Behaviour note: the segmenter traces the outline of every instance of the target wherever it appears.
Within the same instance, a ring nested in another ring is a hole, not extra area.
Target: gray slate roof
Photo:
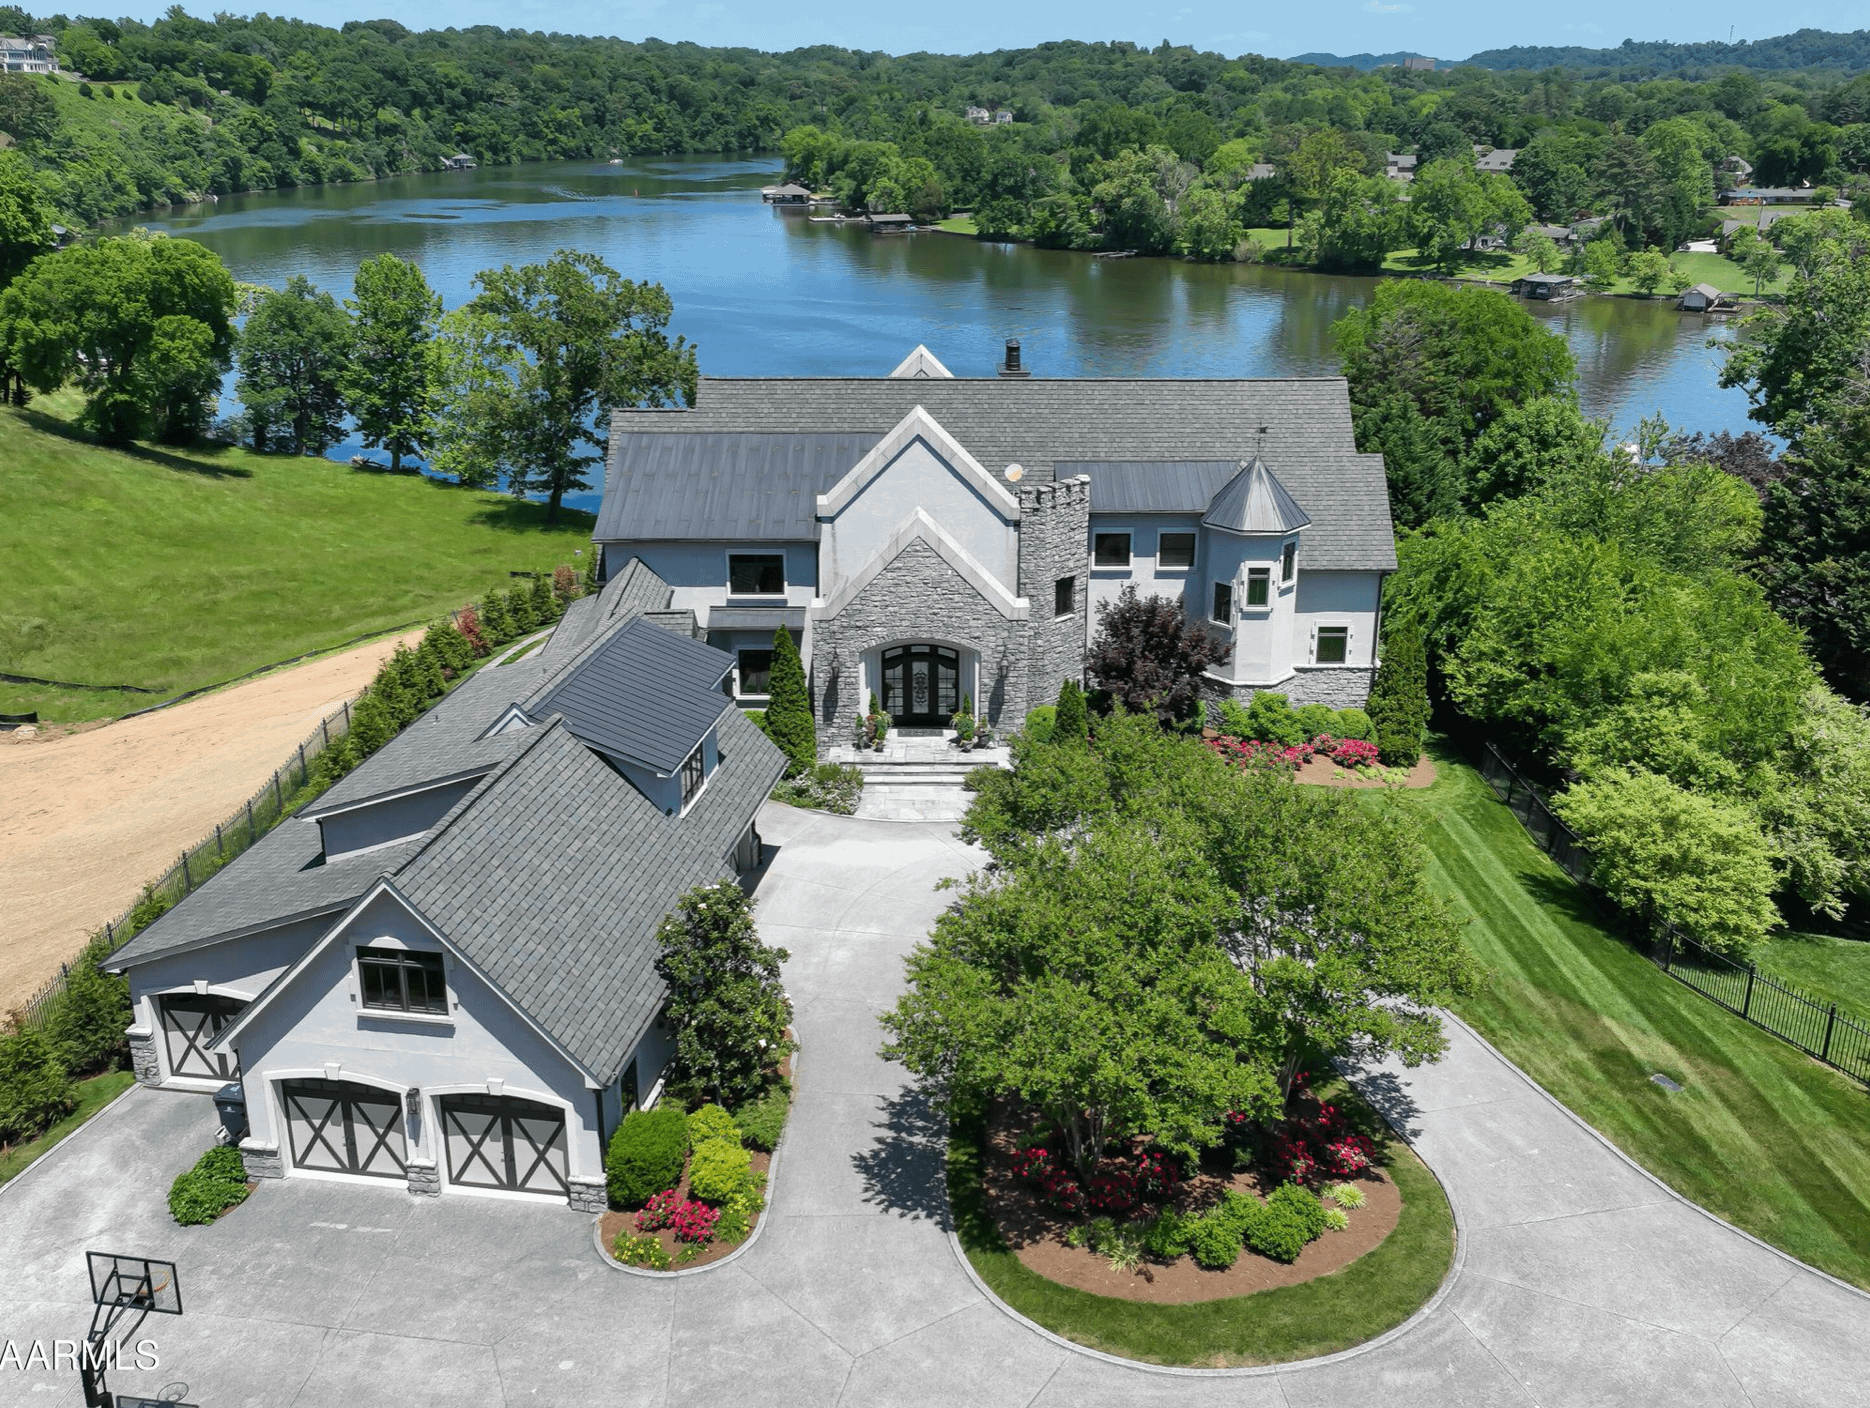
[[[1287,534],[1310,525],[1311,520],[1261,459],[1256,458],[1238,472],[1215,496],[1202,520],[1203,525],[1241,534]]]
[[[627,621],[570,667],[555,676],[523,706],[530,717],[540,721],[555,713],[564,715],[568,730],[589,746],[668,776],[674,773],[733,702],[720,691],[720,683],[735,662],[732,656],[707,644],[670,633],[638,616]]]
[[[889,424],[869,433],[774,433],[763,431],[707,432],[684,414],[656,417],[656,429],[684,430],[681,435],[645,434],[642,421],[621,416],[613,420],[604,496],[594,534],[597,541],[647,541],[704,538],[734,541],[811,541],[816,539],[816,500],[881,439]],[[788,412],[778,422],[811,424],[811,420]]]
[[[611,574],[601,592],[596,597],[581,597],[570,603],[539,656],[553,667],[573,660],[596,636],[617,620],[640,614],[661,612],[671,602],[674,590],[638,558],[633,557]]]
[[[533,690],[549,690],[577,667],[546,668],[540,651],[512,665],[484,669],[325,795],[367,798],[458,771],[462,757],[478,759],[489,770],[478,786],[427,834],[324,864],[317,822],[295,815],[134,939],[112,959],[112,968],[280,927],[311,915],[341,916],[381,878],[387,878],[500,989],[600,1081],[613,1082],[663,1001],[663,987],[653,970],[656,927],[687,889],[731,875],[731,849],[785,769],[784,755],[718,692],[720,763],[686,814],[669,818],[575,736],[566,719],[477,741],[475,736]],[[723,652],[657,630],[632,614],[614,630],[646,645],[678,688],[722,673]],[[598,635],[576,659],[600,657],[614,636]],[[658,654],[661,635],[675,650]]]
[[[920,404],[992,473],[1019,462],[1029,484],[1093,471],[1094,512],[1100,464],[1155,465],[1176,479],[1197,463],[1225,464],[1229,478],[1242,460],[1263,456],[1315,525],[1307,534],[1308,567],[1330,570],[1388,570],[1394,566],[1393,534],[1380,458],[1356,453],[1346,384],[1342,378],[1239,379],[1035,378],[701,378],[695,406],[685,410],[622,410],[612,416],[605,501],[595,535],[600,540],[739,540],[738,524],[753,523],[768,540],[815,541],[816,494],[825,492],[913,408]],[[857,452],[802,451],[782,495],[757,470],[742,474],[707,458],[737,440],[813,438],[851,436]],[[806,426],[810,436],[772,436],[773,425]],[[1204,511],[1213,488],[1188,510]],[[778,500],[796,492],[789,511]],[[693,450],[670,442],[698,440]]]

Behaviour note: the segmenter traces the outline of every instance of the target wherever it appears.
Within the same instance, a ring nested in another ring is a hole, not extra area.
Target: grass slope
[[[1587,899],[1532,843],[1474,770],[1444,754],[1436,758],[1442,775],[1430,791],[1413,795],[1427,824],[1432,880],[1468,922],[1465,938],[1493,973],[1486,991],[1456,1009],[1516,1064],[1640,1163],[1680,1192],[1743,1229],[1842,1279],[1870,1289],[1870,1093],[1669,978],[1599,923]],[[1659,1071],[1687,1087],[1673,1095],[1649,1081]]]
[[[1336,1273],[1294,1286],[1197,1304],[1151,1305],[1092,1294],[1052,1282],[1026,1267],[1001,1239],[983,1205],[980,1192],[981,1131],[978,1122],[956,1122],[948,1150],[948,1184],[957,1233],[971,1265],[991,1289],[1013,1309],[1065,1338],[1112,1354],[1157,1364],[1220,1367],[1287,1362],[1338,1352],[1377,1337],[1412,1316],[1440,1287],[1453,1260],[1453,1216],[1439,1182],[1408,1146],[1390,1136],[1375,1113],[1343,1083],[1334,1081],[1326,1090],[1380,1141],[1380,1158],[1404,1198],[1399,1224],[1378,1247]]]
[[[87,440],[68,423],[78,400],[63,394],[37,400],[27,411],[0,410],[0,558],[7,566],[0,602],[0,671],[63,681],[138,685],[170,693],[214,683],[283,659],[437,615],[508,581],[509,569],[546,570],[587,549],[592,517],[566,510],[555,528],[543,526],[543,507],[498,494],[449,487],[418,477],[358,471],[324,459],[254,454],[236,447],[106,449]],[[153,702],[152,696],[0,684],[0,713],[38,709],[47,720],[97,719]]]
[[[42,1135],[0,1153],[0,1185],[5,1183],[20,1173],[109,1103],[136,1083],[131,1071],[113,1071],[78,1081],[78,1104],[73,1112],[55,1124]]]
[[[1784,932],[1765,946],[1755,957],[1756,967],[1821,1000],[1835,1003],[1864,1025],[1870,1025],[1870,942],[1810,933]]]

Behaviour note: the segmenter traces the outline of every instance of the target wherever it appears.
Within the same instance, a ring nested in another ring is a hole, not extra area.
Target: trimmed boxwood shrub
[[[181,1225],[201,1225],[213,1222],[227,1210],[245,1201],[249,1192],[244,1164],[238,1149],[230,1145],[218,1145],[206,1151],[190,1170],[177,1177],[168,1195],[168,1206],[174,1220]]]
[[[1255,1252],[1274,1260],[1289,1264],[1297,1259],[1310,1239],[1304,1221],[1287,1205],[1274,1206],[1254,1200],[1253,1214],[1245,1232],[1246,1243]]]
[[[1191,1228],[1187,1239],[1189,1248],[1198,1264],[1207,1270],[1223,1270],[1234,1265],[1242,1248],[1241,1235],[1232,1218],[1224,1207],[1217,1207],[1198,1219]]]
[[[688,1117],[680,1110],[665,1106],[650,1110],[637,1110],[627,1115],[612,1138],[606,1159],[607,1188],[611,1202],[620,1206],[640,1206],[656,1194],[678,1186],[689,1146]]]
[[[1300,1185],[1287,1183],[1274,1190],[1266,1200],[1268,1207],[1290,1213],[1303,1231],[1307,1242],[1318,1239],[1325,1229],[1324,1207],[1318,1198]]]
[[[729,1112],[719,1105],[710,1103],[702,1105],[688,1115],[688,1134],[690,1142],[697,1149],[710,1140],[724,1140],[736,1144],[741,1143],[741,1134]]]
[[[1307,703],[1294,710],[1295,716],[1307,739],[1334,732],[1336,713],[1330,706],[1320,703]]]
[[[1374,728],[1369,714],[1363,709],[1352,707],[1336,711],[1331,731],[1337,738],[1374,742]]]
[[[749,1152],[737,1142],[716,1138],[697,1144],[689,1168],[689,1188],[694,1197],[710,1203],[723,1203],[748,1189],[752,1181]]]
[[[1024,721],[1023,732],[1027,739],[1035,743],[1049,743],[1053,739],[1056,723],[1056,705],[1042,705],[1029,711]]]

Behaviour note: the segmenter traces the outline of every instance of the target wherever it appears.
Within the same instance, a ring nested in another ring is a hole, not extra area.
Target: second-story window
[[[1067,616],[1074,612],[1076,601],[1076,576],[1060,577],[1055,583],[1055,617]]]
[[[1094,534],[1093,547],[1093,562],[1096,567],[1129,567],[1131,560],[1131,535],[1127,532],[1102,532]]]
[[[730,595],[783,595],[786,591],[784,554],[736,554],[728,555]]]
[[[442,954],[369,947],[360,947],[357,952],[363,1007],[373,1010],[442,1015],[448,1012]]]
[[[1296,543],[1288,542],[1284,547],[1282,562],[1282,582],[1292,582],[1295,572]]]
[[[681,792],[683,806],[687,805],[700,789],[704,778],[703,755],[703,748],[699,745],[683,763],[681,771]]]
[[[1262,607],[1269,604],[1270,568],[1249,568],[1245,604],[1250,607]]]
[[[1196,537],[1195,533],[1163,532],[1159,534],[1157,564],[1159,568],[1174,569],[1191,568],[1194,564]]]

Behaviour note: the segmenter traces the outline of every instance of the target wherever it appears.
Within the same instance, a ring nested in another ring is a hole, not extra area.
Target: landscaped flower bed
[[[1288,1121],[1266,1133],[1241,1123],[1240,1135],[1197,1165],[1185,1166],[1166,1152],[1148,1147],[1112,1148],[1089,1179],[1076,1176],[1033,1120],[1008,1107],[996,1108],[990,1121],[982,1183],[986,1209],[1003,1241],[1028,1269],[1056,1283],[1103,1296],[1148,1303],[1181,1304],[1235,1297],[1302,1283],[1340,1270],[1378,1247],[1398,1224],[1403,1206],[1397,1187],[1377,1164],[1378,1148],[1339,1107],[1314,1099],[1301,1083]]]

